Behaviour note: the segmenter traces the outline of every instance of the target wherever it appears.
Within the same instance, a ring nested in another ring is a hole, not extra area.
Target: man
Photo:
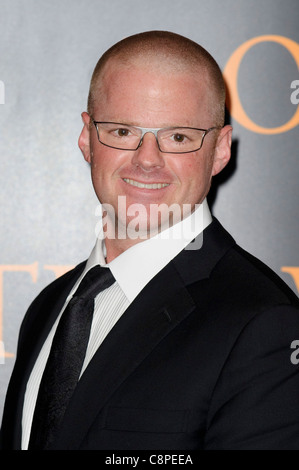
[[[212,178],[229,162],[232,128],[224,123],[225,89],[221,73],[214,59],[201,47],[188,39],[172,33],[155,31],[132,36],[118,43],[105,53],[96,66],[91,82],[87,111],[82,114],[84,127],[79,138],[79,147],[90,166],[94,189],[103,207],[102,234],[88,260],[47,287],[30,306],[21,328],[17,359],[7,395],[2,428],[2,445],[4,449],[109,449],[118,450],[159,449],[163,450],[202,449],[299,449],[299,369],[291,360],[291,342],[298,337],[299,319],[298,299],[278,277],[259,261],[241,249],[210,213],[206,201]],[[110,269],[114,277],[114,283],[96,296],[89,342],[78,382],[67,401],[63,390],[59,388],[59,400],[67,402],[46,445],[37,443],[35,436],[48,431],[49,424],[37,405],[46,393],[40,383],[51,389],[43,375],[57,324],[61,324],[67,304],[80,282],[95,264]],[[40,420],[41,428],[32,423]]]

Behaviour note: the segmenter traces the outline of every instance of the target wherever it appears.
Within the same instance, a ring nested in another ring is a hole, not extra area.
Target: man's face
[[[154,230],[153,223],[160,226],[168,223],[169,213],[166,209],[174,204],[182,210],[186,204],[193,209],[195,205],[202,202],[209,189],[212,176],[220,171],[225,165],[229,158],[230,136],[231,130],[228,126],[220,131],[213,131],[208,134],[201,149],[193,153],[181,154],[160,153],[155,137],[152,133],[145,134],[142,145],[136,151],[118,150],[105,146],[98,141],[96,130],[93,125],[89,126],[90,118],[87,113],[83,113],[84,128],[79,139],[79,145],[86,159],[91,165],[92,182],[98,198],[102,204],[108,204],[113,207],[117,223],[126,226],[136,217],[135,209],[131,214],[129,208],[138,209],[137,205],[142,205],[143,211],[139,212],[139,229]],[[107,69],[102,83],[102,87],[94,106],[93,119],[97,121],[107,121],[134,125],[149,128],[156,128],[178,126],[186,126],[206,129],[215,125],[212,121],[211,100],[208,90],[208,82],[204,76],[185,72],[173,73],[132,65],[131,68],[119,66]],[[151,215],[151,207],[163,207],[158,223],[156,216]],[[119,210],[120,195],[125,202],[126,210]]]

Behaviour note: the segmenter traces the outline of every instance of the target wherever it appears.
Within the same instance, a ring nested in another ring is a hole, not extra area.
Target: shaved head
[[[103,78],[107,72],[113,73],[113,67],[124,67],[139,66],[146,70],[147,68],[158,73],[172,74],[179,73],[189,73],[197,76],[206,86],[210,101],[211,116],[214,122],[214,125],[223,126],[224,122],[225,108],[225,86],[221,71],[218,65],[211,55],[201,46],[193,41],[180,35],[171,32],[161,31],[149,31],[128,37],[118,42],[105,52],[99,60],[94,70],[91,81],[88,99],[88,113],[92,115],[95,104],[100,95],[102,88]]]

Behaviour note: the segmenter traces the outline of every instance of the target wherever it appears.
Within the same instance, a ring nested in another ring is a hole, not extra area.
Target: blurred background
[[[77,143],[82,124],[80,113],[85,110],[90,77],[97,60],[106,49],[123,37],[146,30],[168,30],[184,35],[199,43],[213,55],[225,75],[229,92],[227,120],[233,127],[233,157],[228,167],[215,179],[209,198],[211,210],[240,245],[264,261],[298,294],[299,286],[298,218],[299,182],[299,0],[159,0],[50,0],[0,0],[0,319],[0,421],[7,386],[15,358],[19,326],[30,303],[43,287],[74,265],[87,258],[94,244],[98,209],[98,203],[91,184],[89,167],[83,159]]]

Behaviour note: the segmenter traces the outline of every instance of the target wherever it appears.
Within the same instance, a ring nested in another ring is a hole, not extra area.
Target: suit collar
[[[204,236],[204,242],[200,250],[184,250],[149,282],[136,298],[111,331],[96,353],[82,376],[68,408],[59,434],[52,447],[56,449],[79,449],[95,418],[105,406],[113,394],[167,335],[194,311],[195,304],[186,286],[194,281],[208,277],[215,265],[224,254],[235,242],[224,230],[216,219],[208,228]],[[84,409],[84,419],[78,411]]]
[[[212,218],[206,199],[189,215],[185,214],[184,219],[167,228],[152,237],[132,246],[119,255],[109,263],[109,267],[119,285],[129,302],[132,302],[139,293],[150,280],[160,271],[180,252],[212,222]],[[102,239],[98,238],[95,246],[87,262],[86,269],[97,264],[103,265],[105,256],[103,252],[105,247]]]
[[[213,216],[213,222],[190,244],[172,261],[186,285],[188,285],[199,280],[209,277],[216,264],[235,243],[234,239],[231,236],[222,226],[217,219]]]

